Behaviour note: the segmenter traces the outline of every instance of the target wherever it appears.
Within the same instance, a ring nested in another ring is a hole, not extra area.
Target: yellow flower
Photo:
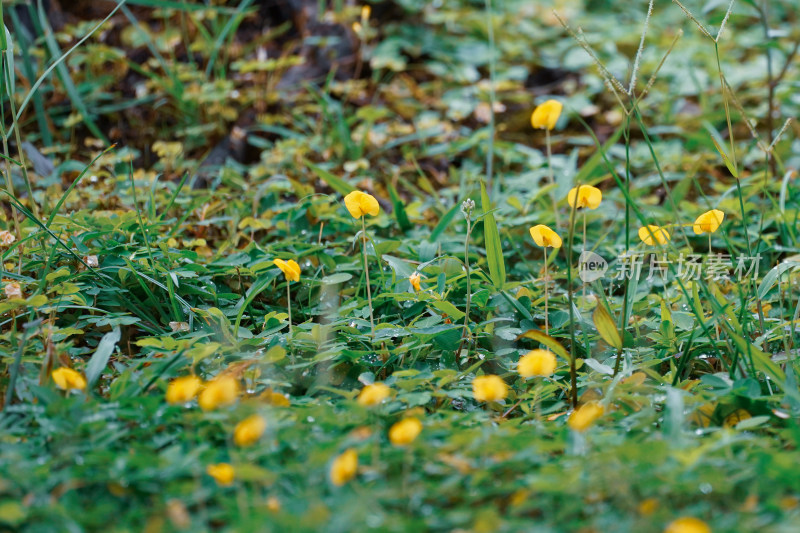
[[[530,234],[537,246],[559,248],[562,246],[562,240],[558,234],[547,226],[540,224],[530,228]]]
[[[301,270],[297,262],[293,260],[285,261],[281,259],[276,259],[272,262],[284,273],[286,279],[291,282],[292,281],[299,282]]]
[[[657,243],[664,246],[670,239],[670,235],[668,231],[662,227],[655,225],[649,225],[645,227],[641,227],[638,231],[638,235],[644,244],[649,246],[653,246]]]
[[[499,376],[493,375],[483,375],[475,378],[472,383],[473,389],[473,395],[476,400],[482,402],[499,401],[505,399],[508,393],[508,386]]]
[[[216,464],[208,465],[206,471],[220,486],[228,486],[232,484],[235,477],[235,472],[233,467],[227,463]]]
[[[411,284],[415,291],[419,292],[421,289],[421,274],[418,272],[414,272],[414,273],[410,275],[409,280],[410,284]]]
[[[699,235],[705,233],[713,233],[718,230],[724,219],[724,214],[721,210],[713,209],[698,216],[694,223],[693,228],[695,234]]]
[[[668,525],[664,531],[664,533],[711,533],[711,529],[706,523],[699,519],[692,517],[682,517],[675,520]]]
[[[352,479],[356,475],[358,466],[358,455],[354,449],[348,449],[340,455],[335,458],[331,465],[329,474],[331,482],[337,486],[343,485]]]
[[[359,191],[354,191],[345,196],[344,201],[346,207],[352,216],[357,219],[367,214],[374,216],[379,215],[380,207],[377,201],[372,195]]]
[[[540,376],[549,376],[553,374],[556,368],[557,363],[555,355],[551,351],[540,349],[536,349],[531,351],[519,359],[518,366],[518,371],[521,376],[526,378]]]
[[[535,108],[531,116],[531,123],[533,128],[553,130],[554,129],[562,111],[563,105],[559,101],[550,99]]]
[[[377,383],[367,385],[361,390],[358,396],[357,401],[360,405],[369,407],[377,405],[383,402],[391,393],[391,388],[380,382],[375,382]]]
[[[586,430],[603,414],[604,410],[602,406],[597,401],[592,401],[578,407],[569,417],[567,422],[570,428],[576,431],[582,432]]]
[[[201,381],[198,377],[190,375],[173,380],[168,386],[166,394],[166,401],[171,404],[177,404],[189,402],[196,396],[201,386]]]
[[[236,379],[231,376],[227,375],[216,378],[208,383],[205,388],[200,394],[198,402],[200,406],[203,410],[212,410],[218,407],[229,405],[236,401],[239,391],[239,385]]]
[[[246,418],[237,424],[234,430],[234,443],[238,446],[248,446],[253,444],[258,441],[264,432],[267,426],[266,421],[262,416],[255,414]]]
[[[15,243],[16,237],[12,233],[6,230],[0,230],[0,246],[10,246],[14,241]]]
[[[598,188],[588,185],[580,185],[580,186],[573,188],[569,191],[567,199],[570,207],[596,209],[600,204],[602,200],[602,192]],[[576,203],[576,196],[577,198],[577,206]]]
[[[394,424],[389,431],[389,437],[392,444],[396,446],[403,446],[412,443],[417,437],[423,429],[422,423],[416,418],[410,417],[411,418],[406,418]]]
[[[85,378],[78,372],[73,369],[66,367],[61,367],[51,372],[51,376],[57,387],[63,390],[84,390],[87,385]]]

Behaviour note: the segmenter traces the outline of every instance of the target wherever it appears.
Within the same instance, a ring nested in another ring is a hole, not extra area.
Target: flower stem
[[[471,221],[467,218],[467,233],[465,239],[465,262],[467,286],[466,303],[464,327],[464,337],[468,340],[470,336],[470,331],[468,326],[471,303],[471,275],[469,257],[469,240],[471,229]]]
[[[366,284],[370,317],[371,333],[374,338],[374,326],[373,307],[372,303],[370,282],[368,265],[367,250],[367,245],[366,228],[364,216],[362,215],[361,219],[362,223],[362,250],[364,261]]]
[[[550,184],[552,187],[550,193],[551,199],[553,204],[555,225],[558,226],[560,225],[558,212],[555,193],[554,169],[552,163],[552,153],[550,132],[550,128],[545,128],[546,134],[546,148],[547,152],[548,174]]]
[[[547,247],[544,247],[544,275],[545,297],[545,333],[549,335],[549,301],[548,278],[547,249]]]
[[[465,263],[467,287],[465,312],[464,323],[461,342],[456,353],[456,358],[460,354],[463,347],[466,343],[468,347],[471,340],[471,333],[469,327],[469,321],[471,305],[471,272],[469,258],[469,241],[472,227],[470,217],[466,216],[467,229],[465,239],[464,263]]]
[[[288,334],[291,338],[292,328],[292,318],[291,303],[291,299],[290,286],[291,282],[287,279],[287,301],[288,319],[289,327]]]

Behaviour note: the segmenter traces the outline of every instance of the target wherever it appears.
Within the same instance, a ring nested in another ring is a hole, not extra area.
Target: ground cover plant
[[[794,532],[800,528],[798,338],[800,303],[798,85],[800,30],[793,1],[544,1],[218,2],[143,0],[68,3],[53,1],[0,3],[5,32],[0,39],[2,135],[0,351],[0,530],[19,531],[476,531]]]

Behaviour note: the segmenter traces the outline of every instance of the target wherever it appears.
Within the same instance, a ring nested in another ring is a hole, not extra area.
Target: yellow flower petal
[[[721,225],[724,219],[724,211],[713,209],[698,216],[693,226],[694,233],[698,235],[705,233],[713,233],[717,231]]]
[[[235,477],[235,470],[229,463],[220,463],[216,464],[208,465],[206,471],[219,485],[224,486],[231,485]]]
[[[547,247],[560,248],[562,245],[562,240],[558,234],[547,226],[540,224],[541,225],[534,226],[530,228],[530,234],[536,244],[541,247]]]
[[[596,209],[600,204],[602,200],[602,192],[598,188],[588,185],[580,185],[580,186],[573,188],[569,191],[567,199],[570,207]],[[576,203],[576,197],[577,199],[577,206]]]
[[[285,261],[281,259],[274,259],[273,263],[284,273],[285,277],[288,281],[292,281],[299,282],[301,270],[297,262],[293,260]]]
[[[559,101],[550,99],[535,108],[531,116],[531,123],[534,128],[552,130],[554,129],[564,106]]]
[[[366,214],[373,216],[377,216],[379,214],[380,208],[379,204],[373,196],[361,191],[354,191],[345,196],[344,201],[346,207],[353,218],[359,219]]]
[[[63,390],[85,390],[87,383],[83,375],[73,369],[66,367],[61,367],[51,372],[51,376],[57,387]]]
[[[409,281],[415,291],[419,292],[421,289],[421,275],[419,272],[415,272],[409,277]]]
[[[657,243],[664,246],[670,239],[670,235],[668,231],[662,227],[655,225],[649,225],[645,227],[641,227],[638,231],[638,235],[644,244],[651,246],[655,245]]]

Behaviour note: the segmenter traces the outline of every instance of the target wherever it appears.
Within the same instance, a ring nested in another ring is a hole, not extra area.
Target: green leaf
[[[495,287],[501,288],[505,285],[506,275],[500,237],[495,218],[491,211],[492,207],[484,182],[481,182],[481,202],[482,208],[485,214],[483,218],[486,251],[490,277]]]
[[[446,314],[452,319],[456,321],[462,319],[465,315],[465,313],[455,307],[452,303],[442,300],[436,300],[431,303],[432,306],[441,312]]]
[[[517,338],[518,340],[522,338],[528,338],[537,341],[544,345],[557,355],[568,361],[572,359],[571,354],[554,338],[538,330],[528,330]]]
[[[763,300],[778,280],[783,273],[791,268],[800,266],[800,263],[787,261],[772,268],[764,277],[757,290],[758,299]]]
[[[393,207],[393,211],[396,219],[401,230],[405,231],[413,227],[407,216],[404,205],[395,188],[392,184],[388,184],[388,190]]]
[[[107,365],[114,348],[120,339],[121,333],[119,327],[114,327],[111,331],[105,334],[101,339],[94,353],[91,357],[86,367],[86,375],[88,387],[91,388],[100,376]]]
[[[352,279],[352,274],[344,272],[332,274],[324,277],[320,280],[323,285],[334,285],[343,283]]]
[[[719,137],[719,133],[709,124],[705,124],[710,133],[712,141],[716,149],[722,158],[726,166],[729,170],[732,176],[736,178],[740,177],[736,168],[733,164],[731,160],[724,150],[721,145],[721,140]]]
[[[613,318],[609,312],[602,304],[598,303],[593,314],[593,320],[598,332],[604,341],[616,349],[621,351],[623,344],[622,339]]]
[[[459,211],[461,205],[456,204],[444,215],[436,226],[431,233],[428,239],[429,242],[436,242],[439,237],[450,224],[452,220]]]
[[[322,180],[338,193],[345,196],[356,189],[350,185],[342,179],[338,177],[326,170],[308,161],[305,161],[306,165]]]

